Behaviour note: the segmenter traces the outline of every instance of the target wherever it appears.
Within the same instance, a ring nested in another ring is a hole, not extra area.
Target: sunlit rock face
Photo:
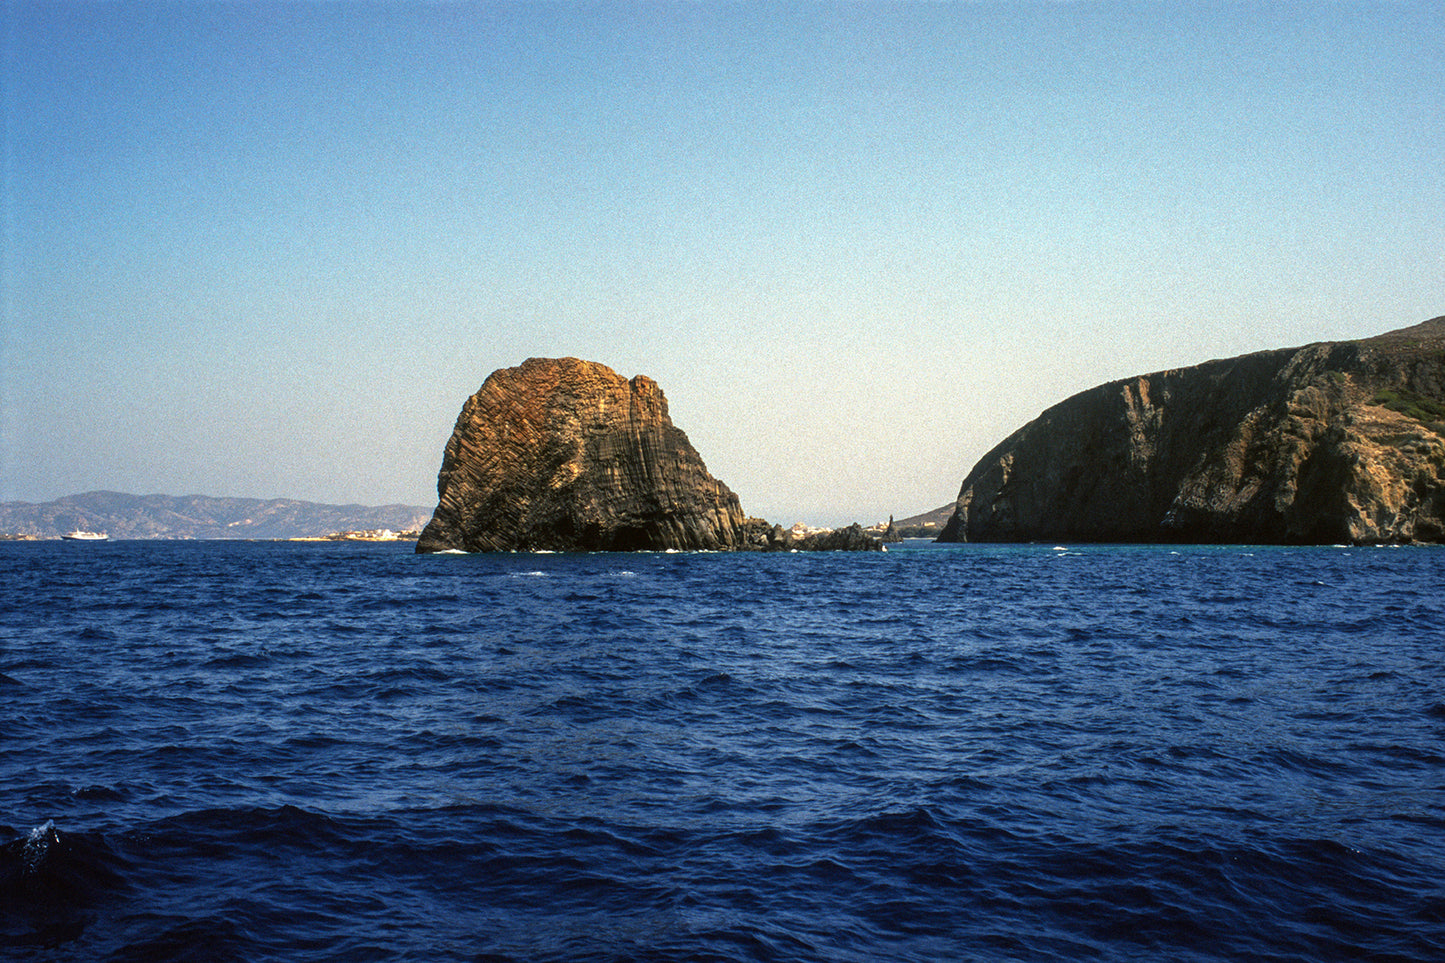
[[[745,548],[747,524],[736,494],[710,474],[683,431],[672,424],[663,393],[655,382],[641,374],[628,381],[604,365],[572,358],[528,360],[519,366],[495,371],[463,407],[444,454],[438,482],[439,504],[417,543],[417,551],[542,551],[723,550]]]
[[[965,479],[941,541],[1061,541],[1356,544],[1445,541],[1445,317],[1374,338],[1269,351],[1112,382],[1081,393],[1050,408],[983,457]]]

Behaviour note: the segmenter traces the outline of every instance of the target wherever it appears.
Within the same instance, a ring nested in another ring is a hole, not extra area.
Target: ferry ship
[[[81,530],[75,530],[64,534],[60,537],[65,540],[95,541],[104,540],[108,540],[108,534],[104,533],[99,533]]]

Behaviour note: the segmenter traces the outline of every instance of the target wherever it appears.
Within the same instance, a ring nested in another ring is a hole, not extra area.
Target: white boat
[[[64,534],[60,537],[65,540],[74,540],[89,541],[108,540],[108,534],[86,531],[78,529]]]

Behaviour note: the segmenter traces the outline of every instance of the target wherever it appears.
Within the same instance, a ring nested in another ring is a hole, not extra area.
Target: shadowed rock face
[[[1262,352],[1100,385],[1051,407],[984,456],[963,481],[957,503],[939,541],[1116,541],[1261,543],[1378,543],[1445,540],[1445,317],[1375,338]]]
[[[464,406],[445,451],[438,483],[439,505],[418,541],[417,551],[571,551],[732,549],[743,547],[745,519],[736,495],[710,474],[682,430],[671,424],[665,398],[656,383],[642,375],[627,381],[606,366],[573,358],[537,359],[493,373]]]

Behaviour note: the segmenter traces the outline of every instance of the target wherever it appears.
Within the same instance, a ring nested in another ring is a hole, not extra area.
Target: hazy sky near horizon
[[[578,356],[659,381],[677,423],[749,513],[785,523],[871,521],[944,505],[984,451],[1049,405],[1105,380],[1259,349],[1371,335],[1445,314],[1445,23],[1437,3],[538,3],[103,3],[7,1],[4,7],[3,341],[0,345],[0,500],[40,501],[87,490],[433,505],[440,455],[462,403],[492,371],[534,356]]]

